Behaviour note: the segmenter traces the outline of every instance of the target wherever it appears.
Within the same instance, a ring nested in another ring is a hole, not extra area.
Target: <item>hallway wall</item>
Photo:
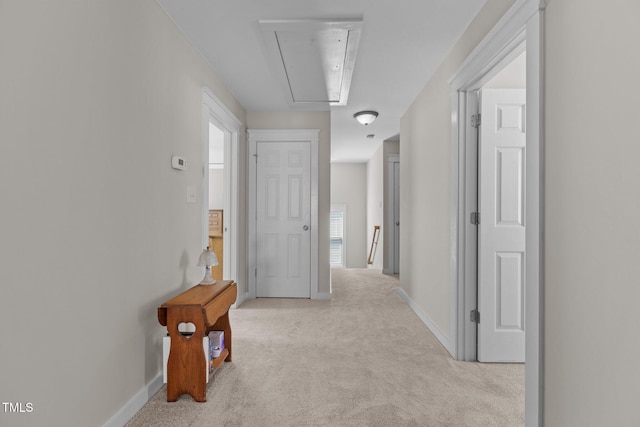
[[[627,125],[636,121],[638,88],[634,83],[640,73],[640,53],[636,45],[640,32],[634,18],[640,15],[640,5],[637,1],[587,2],[579,0],[547,0],[544,15],[545,138],[544,169],[544,339],[542,343],[544,378],[544,425],[569,427],[610,425],[635,426],[640,424],[636,401],[640,391],[640,372],[636,367],[640,354],[640,342],[636,338],[640,323],[635,314],[640,297],[638,251],[640,247],[640,227],[637,217],[640,206],[640,173],[637,165],[640,149],[634,130]],[[450,335],[449,249],[450,143],[450,106],[447,80],[475,45],[511,5],[489,1],[401,120],[401,157],[402,167],[401,222],[406,225],[401,232],[403,257],[401,286],[443,336],[445,346]]]
[[[441,338],[445,346],[451,351],[450,339],[451,335],[451,276],[450,272],[451,258],[451,207],[451,96],[448,80],[479,42],[512,5],[514,1],[487,2],[401,119],[400,155],[401,167],[401,197],[400,201],[401,219],[401,288],[431,322],[431,326]]]
[[[391,178],[388,172],[388,161],[390,156],[399,154],[399,142],[396,138],[384,141],[366,164],[367,178],[367,238],[367,259],[371,248],[371,244],[375,225],[380,225],[380,230],[377,247],[373,263],[370,267],[391,273],[393,261],[393,240],[387,225],[389,194],[389,182]]]
[[[367,213],[366,206],[367,196],[366,163],[331,163],[331,204],[342,204],[347,206],[346,221],[346,268],[367,268],[366,220]]]
[[[545,421],[546,426],[640,426],[638,399],[640,395],[640,350],[638,308],[640,297],[640,169],[638,165],[640,146],[634,125],[639,117],[637,78],[640,74],[639,26],[640,3],[634,0],[615,0],[604,2],[573,0],[549,0],[546,12],[546,74],[545,233]]]
[[[154,0],[54,1],[3,0],[0,4],[0,154],[5,161],[0,169],[0,238],[1,330],[0,397],[3,402],[32,402],[32,413],[0,413],[0,425],[102,426],[133,397],[145,392],[145,387],[161,374],[162,338],[167,331],[157,321],[157,305],[200,280],[203,270],[195,265],[202,248],[202,88],[207,85],[242,122],[246,112]],[[171,170],[171,155],[181,155],[187,160],[187,171]],[[199,202],[186,202],[187,187],[194,187]],[[244,287],[244,269],[239,259],[239,287]],[[245,220],[241,220],[239,244],[243,246]],[[242,162],[239,176],[246,174]],[[246,156],[243,144],[239,155]]]
[[[376,246],[372,264],[367,267],[383,270],[384,250],[385,241],[383,236],[384,224],[384,169],[383,160],[384,142],[373,155],[366,165],[367,183],[367,215],[366,228],[367,260],[370,254],[374,233],[374,226],[380,226],[380,231],[378,235],[378,242]]]

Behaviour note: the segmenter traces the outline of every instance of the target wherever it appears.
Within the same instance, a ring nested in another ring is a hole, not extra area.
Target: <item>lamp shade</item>
[[[377,117],[378,116],[378,112],[370,110],[366,110],[368,111],[361,111],[354,114],[354,118],[361,124],[366,126],[373,122]]]
[[[219,264],[216,254],[208,246],[201,254],[198,261],[198,266],[204,266],[206,267],[204,276],[200,283],[201,284],[213,284],[217,282],[212,278],[211,273],[211,267]]]
[[[201,254],[198,261],[198,266],[215,266],[219,264],[218,259],[215,253],[209,248],[211,247],[207,247]]]

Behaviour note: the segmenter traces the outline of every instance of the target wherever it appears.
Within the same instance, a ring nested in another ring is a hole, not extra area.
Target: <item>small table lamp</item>
[[[208,246],[201,254],[198,261],[197,266],[206,266],[205,275],[199,284],[213,284],[217,282],[212,278],[211,273],[211,267],[219,264],[216,254]]]

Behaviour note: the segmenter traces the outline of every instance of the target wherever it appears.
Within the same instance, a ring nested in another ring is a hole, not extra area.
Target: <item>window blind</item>
[[[344,266],[344,219],[345,215],[344,208],[336,208],[332,207],[330,214],[330,264],[333,266]]]

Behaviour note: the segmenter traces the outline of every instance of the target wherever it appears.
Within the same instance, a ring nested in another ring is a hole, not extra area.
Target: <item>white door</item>
[[[478,360],[482,362],[524,362],[525,356],[525,189],[525,90],[487,89],[481,92],[481,122],[479,136],[479,209],[480,213],[478,267],[478,309],[480,313],[480,322],[478,328]]]
[[[258,297],[289,297],[310,298],[310,255],[311,241],[310,234],[311,201],[310,170],[310,142],[259,142],[257,146],[256,195],[256,292]]]
[[[399,268],[400,258],[400,162],[394,162],[393,165],[394,193],[393,197],[394,211],[394,261],[393,274],[399,274],[400,272]]]

